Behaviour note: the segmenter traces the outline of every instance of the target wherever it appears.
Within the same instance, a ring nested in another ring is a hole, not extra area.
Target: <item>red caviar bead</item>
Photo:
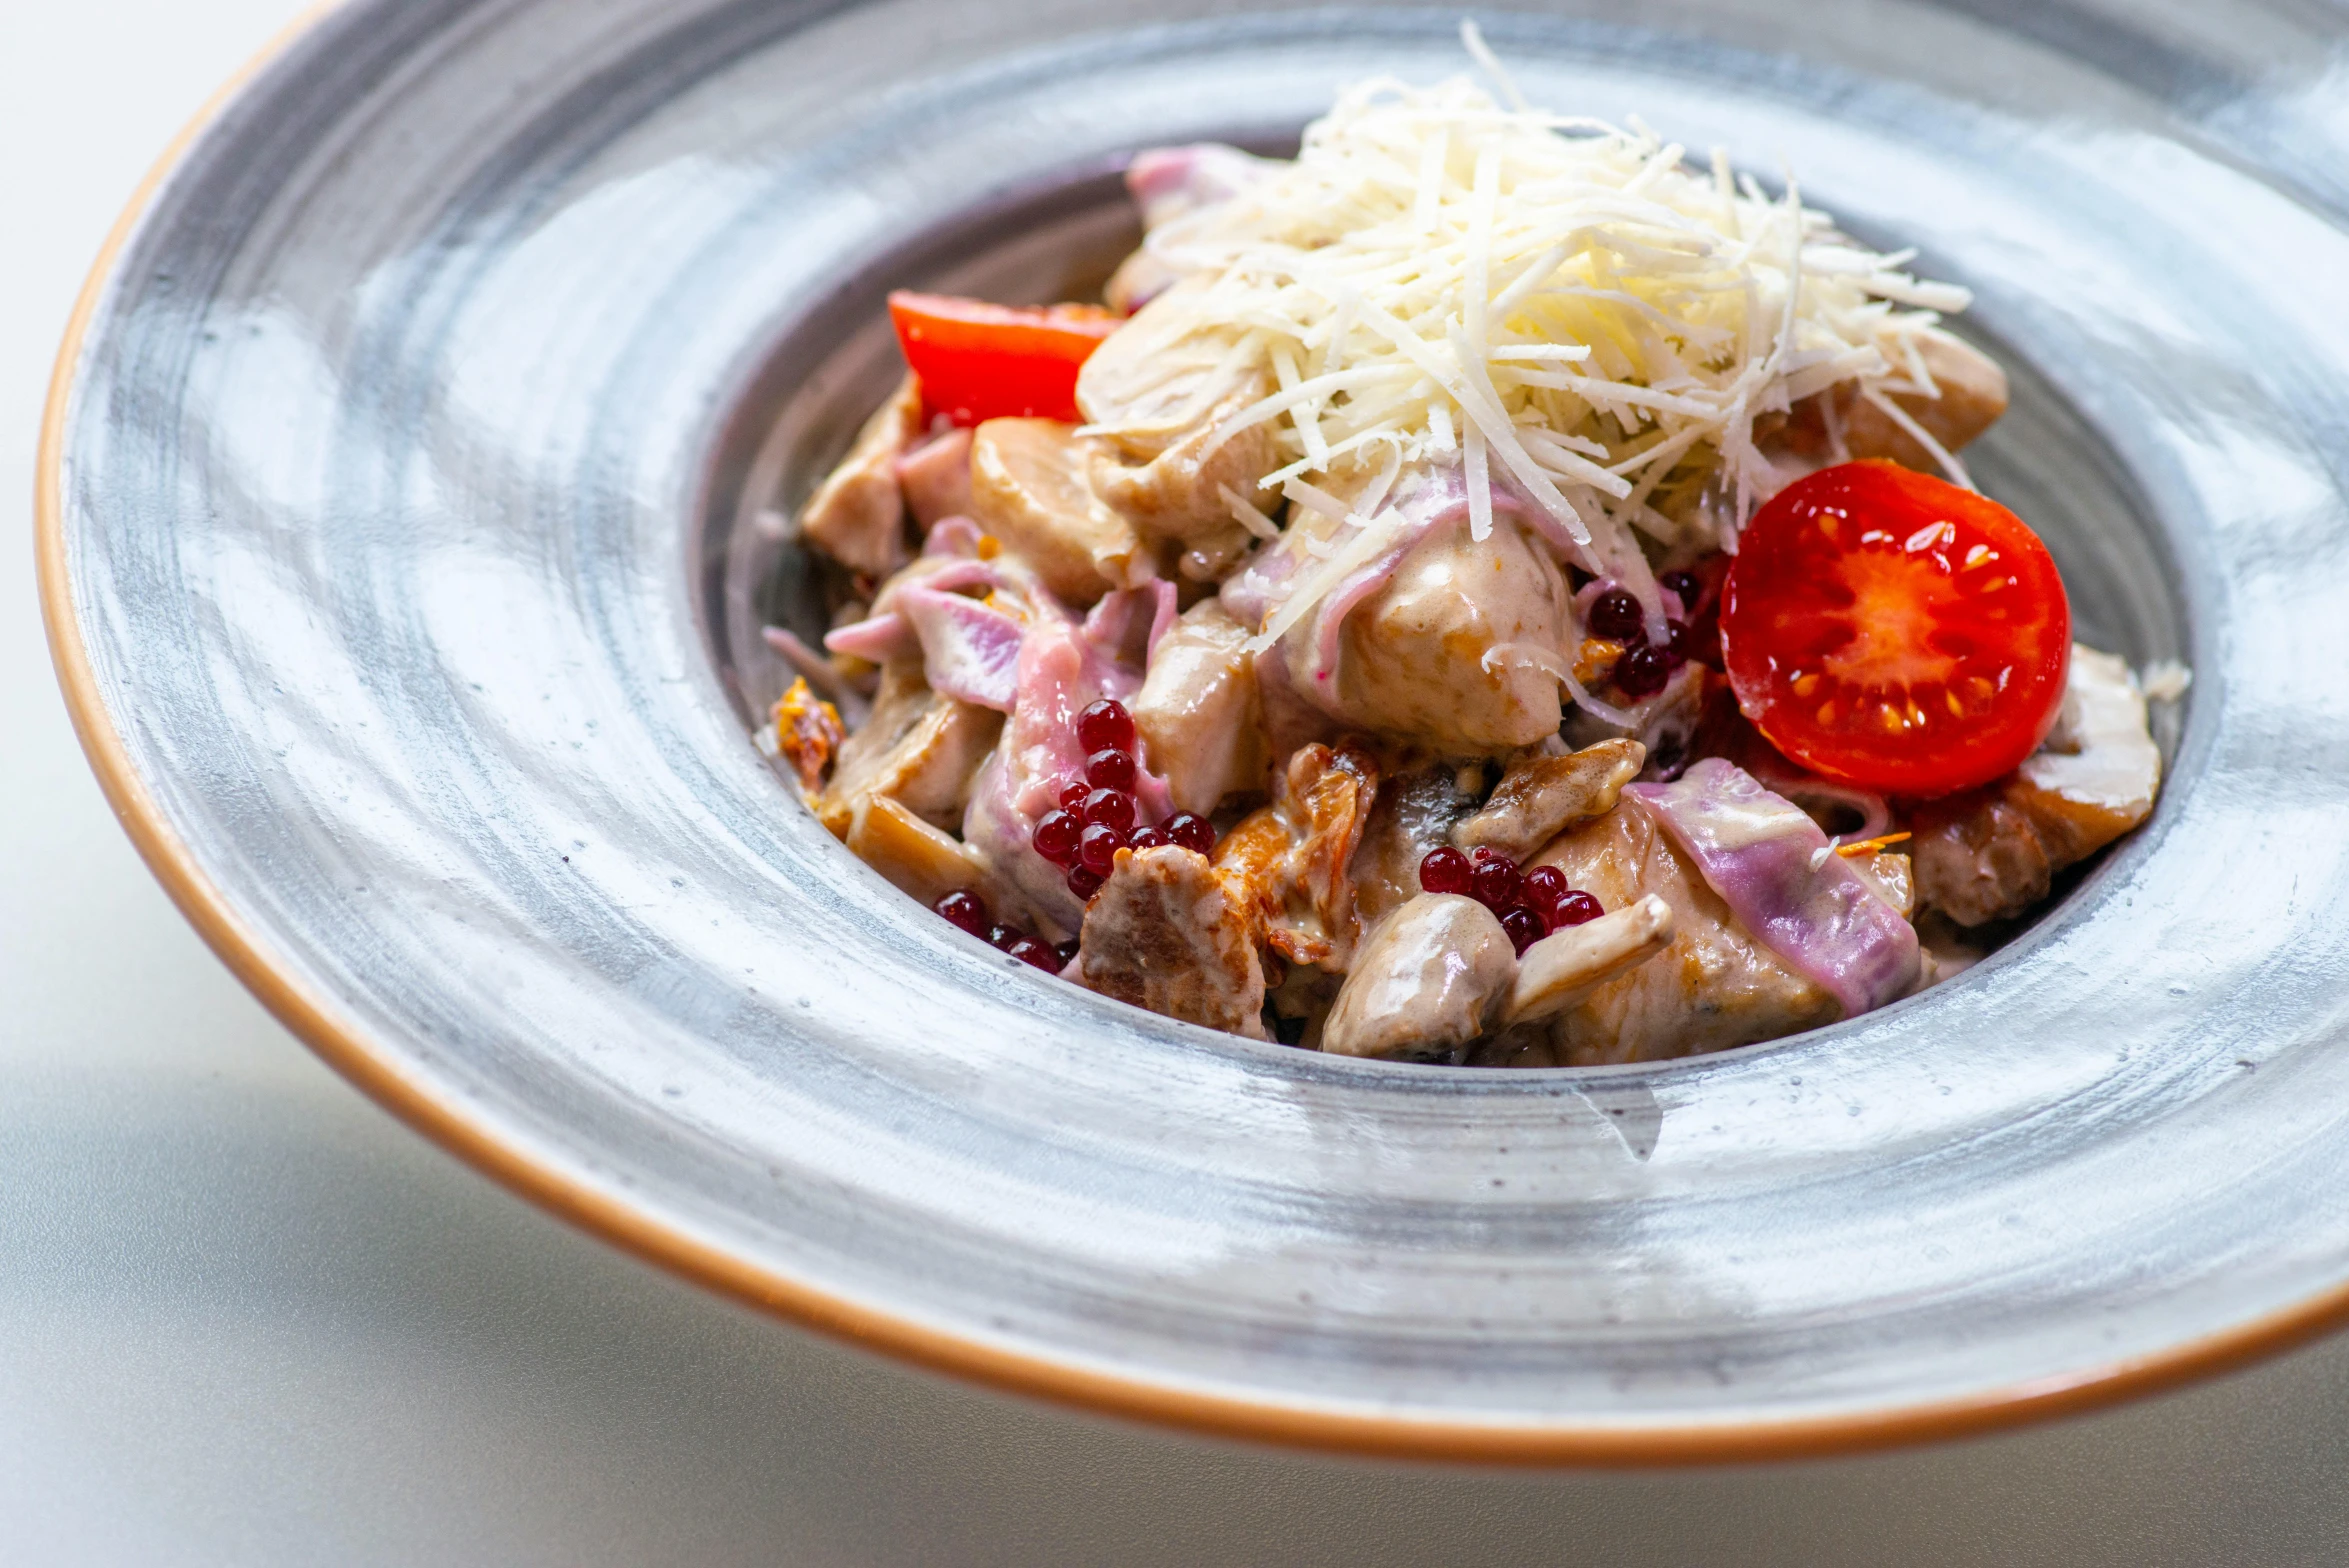
[[[1684,611],[1693,613],[1702,592],[1702,581],[1694,572],[1681,570],[1667,572],[1660,575],[1658,581],[1662,587],[1674,593],[1681,601]]]
[[[1135,728],[1128,710],[1114,699],[1102,699],[1089,705],[1078,714],[1076,721],[1077,739],[1088,752],[1107,750],[1132,751],[1135,739]]]
[[[1644,614],[1637,598],[1626,589],[1616,588],[1602,593],[1592,602],[1585,627],[1591,636],[1617,642],[1630,643],[1644,639]]]
[[[935,912],[956,926],[976,936],[984,936],[990,921],[989,911],[983,899],[968,891],[956,891],[943,896],[932,906]]]
[[[1125,835],[1119,831],[1100,823],[1085,827],[1080,839],[1079,860],[1081,868],[1104,878],[1112,870],[1116,850],[1125,846]]]
[[[1091,792],[1092,786],[1083,780],[1077,780],[1063,787],[1058,797],[1058,802],[1061,808],[1073,813],[1081,811],[1086,796]]]
[[[1137,851],[1169,845],[1173,842],[1167,832],[1157,827],[1144,826],[1133,831],[1128,840],[1128,847]]]
[[[1162,826],[1171,842],[1203,855],[1212,854],[1216,841],[1216,831],[1205,817],[1186,811],[1171,815]]]
[[[1498,917],[1503,929],[1510,939],[1517,953],[1521,955],[1535,942],[1547,934],[1542,917],[1529,909],[1519,907],[1509,909]]]
[[[1523,878],[1523,896],[1527,906],[1545,915],[1553,904],[1571,890],[1570,883],[1564,873],[1555,866],[1541,865],[1526,871]]]
[[[1549,912],[1551,925],[1555,928],[1577,926],[1598,918],[1605,913],[1603,906],[1595,896],[1585,891],[1570,891],[1553,905]]]
[[[1032,845],[1041,856],[1054,864],[1065,868],[1074,863],[1082,830],[1084,825],[1078,817],[1065,810],[1053,810],[1039,820],[1032,834]]]
[[[1435,894],[1469,894],[1473,884],[1473,868],[1467,856],[1455,848],[1444,846],[1430,851],[1423,857],[1418,870],[1419,881],[1423,891]]]
[[[1072,938],[1057,945],[1054,950],[1055,955],[1059,962],[1058,967],[1064,967],[1078,956],[1081,946],[1080,939]]]
[[[1116,790],[1096,789],[1089,793],[1084,802],[1082,815],[1087,824],[1106,826],[1123,835],[1133,828],[1136,818],[1136,808],[1132,797]]]
[[[1087,760],[1086,773],[1088,782],[1098,788],[1130,792],[1135,783],[1137,772],[1135,760],[1129,752],[1113,749],[1097,751]]]
[[[1025,934],[1013,927],[997,922],[987,929],[984,938],[989,944],[1001,950],[1008,951],[1014,942],[1024,939]]]
[[[1481,846],[1475,853],[1471,883],[1473,896],[1496,913],[1517,906],[1522,892],[1523,882],[1515,861],[1503,852]]]
[[[1048,973],[1056,973],[1063,965],[1057,960],[1053,949],[1032,938],[1022,936],[1006,949],[1010,955]]]
[[[1617,662],[1613,671],[1614,684],[1627,696],[1640,700],[1661,691],[1669,680],[1671,671],[1670,657],[1664,649],[1644,645],[1628,650]]]
[[[1106,878],[1081,864],[1067,871],[1066,883],[1071,892],[1081,899],[1089,900],[1101,887]]]

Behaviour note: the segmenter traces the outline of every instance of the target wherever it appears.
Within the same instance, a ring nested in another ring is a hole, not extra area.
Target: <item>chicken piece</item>
[[[1574,823],[1598,817],[1615,808],[1623,786],[1637,776],[1646,759],[1646,749],[1635,739],[1608,739],[1560,757],[1535,751],[1514,761],[1482,809],[1453,828],[1450,842],[1464,850],[1491,846],[1520,861]]]
[[[926,686],[919,657],[893,659],[885,667],[870,719],[842,745],[832,780],[815,803],[816,815],[835,836],[846,837],[862,798],[886,795],[936,827],[951,828],[960,822],[975,771],[994,746],[1003,724],[1002,714],[942,696]]]
[[[904,497],[897,478],[896,460],[920,430],[922,398],[918,381],[909,373],[889,400],[866,421],[848,453],[819,486],[800,511],[797,528],[800,539],[852,570],[878,579],[898,570],[909,558]]]
[[[1279,465],[1272,422],[1259,422],[1218,443],[1215,436],[1223,421],[1259,398],[1266,386],[1254,383],[1236,390],[1173,440],[1109,437],[1094,448],[1089,472],[1094,492],[1148,538],[1177,541],[1184,548],[1179,569],[1194,581],[1217,581],[1245,554],[1253,537],[1225,497],[1227,493],[1253,498],[1259,479]]]
[[[1918,902],[1967,927],[2018,916],[2048,895],[2053,877],[2134,828],[2150,814],[2160,783],[2161,755],[2151,740],[2145,703],[2124,660],[2075,644],[2062,708],[2045,744],[2010,777],[1983,789],[1929,804],[1914,814],[1912,851]]]
[[[1093,991],[1166,1016],[1257,1039],[1268,1038],[1261,1016],[1265,997],[1265,979],[1247,913],[1203,855],[1172,845],[1118,854],[1114,868],[1085,914],[1075,973]]]
[[[1349,871],[1354,883],[1357,914],[1368,928],[1419,893],[1418,868],[1427,853],[1450,842],[1454,828],[1478,811],[1489,782],[1488,763],[1434,764],[1403,773],[1383,782]]]
[[[1325,1021],[1320,1048],[1333,1055],[1448,1060],[1481,1035],[1516,979],[1518,967],[1512,944],[1496,917],[1477,901],[1460,895],[1420,893],[1385,920],[1365,940]]]
[[[1279,644],[1292,690],[1342,723],[1451,757],[1507,755],[1557,732],[1562,717],[1557,679],[1538,662],[1559,647],[1570,620],[1565,582],[1550,550],[1510,518],[1496,516],[1489,538],[1477,542],[1465,525],[1438,525],[1404,555],[1386,582],[1343,616],[1336,671],[1316,670],[1315,615]]]
[[[1213,279],[1194,275],[1165,288],[1101,343],[1079,370],[1076,399],[1087,424],[1102,428],[1122,452],[1149,458],[1196,431],[1206,411],[1225,404],[1234,394],[1261,387],[1261,371],[1241,369],[1231,351],[1244,329],[1209,326],[1193,305]]]
[[[894,469],[905,502],[924,531],[948,516],[968,516],[971,506],[971,469],[972,431],[956,428],[936,436],[898,457]]]
[[[1930,329],[1917,337],[1918,354],[1940,395],[1911,392],[1890,393],[1890,400],[1953,455],[1980,435],[2005,412],[2009,399],[2008,380],[2001,366],[1978,350],[1945,332]],[[1844,455],[1852,459],[1885,458],[1915,470],[1939,476],[1941,465],[1924,446],[1847,381],[1798,404],[1774,443],[1809,467],[1839,461],[1830,425],[1839,421]],[[1890,355],[1896,374],[1906,368],[1897,350]]]
[[[1344,971],[1362,930],[1350,870],[1379,790],[1379,771],[1368,753],[1351,744],[1337,749],[1316,744],[1299,748],[1289,759],[1273,803],[1250,815],[1223,837],[1216,848],[1215,863],[1231,885],[1249,899],[1265,941],[1287,961]]]
[[[1093,494],[1088,476],[1089,445],[1075,437],[1073,426],[1047,419],[1011,418],[985,421],[973,433],[970,464],[970,515],[984,530],[1031,567],[1055,595],[1084,607],[1114,588],[1137,587],[1155,577],[1154,564],[1132,525]]]
[[[898,801],[882,795],[860,796],[853,809],[844,839],[847,849],[902,891],[926,905],[949,893],[981,886],[985,879],[984,870],[961,842],[922,819]]]
[[[1248,636],[1218,601],[1209,599],[1183,614],[1150,655],[1148,676],[1130,707],[1148,764],[1166,778],[1175,808],[1208,816],[1228,795],[1264,789],[1271,760],[1256,677],[1256,660],[1244,647]]]
[[[1663,951],[1673,936],[1672,907],[1659,897],[1650,895],[1579,926],[1564,928],[1533,943],[1519,958],[1516,978],[1499,1011],[1498,1023],[1504,1027],[1529,1024],[1554,1016],[1584,999],[1597,987],[1618,978]]]
[[[1842,1007],[1827,991],[1800,975],[1746,929],[1650,812],[1627,803],[1602,817],[1568,830],[1537,855],[1535,863],[1557,866],[1573,886],[1593,893],[1609,911],[1619,911],[1652,894],[1670,907],[1674,932],[1665,951],[1616,979],[1605,982],[1556,1015],[1549,1026],[1554,1058],[1560,1065],[1595,1065],[1667,1059],[1772,1039],[1837,1020]]]
[[[778,754],[791,764],[800,784],[803,798],[813,805],[847,736],[834,704],[817,699],[805,676],[796,679],[772,711]]]

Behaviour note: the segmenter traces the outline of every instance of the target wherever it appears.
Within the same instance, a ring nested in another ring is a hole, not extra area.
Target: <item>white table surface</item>
[[[705,1294],[566,1227],[425,1144],[334,1076],[255,1004],[185,926],[132,853],[83,764],[48,669],[25,532],[0,564],[0,1563],[1241,1564],[1552,1562],[1587,1564],[2340,1564],[2349,1561],[2349,1338],[2226,1379],[2106,1414],[1930,1450],[1767,1467],[1662,1473],[1508,1473],[1412,1468],[1228,1446],[1070,1414],[880,1362]],[[291,0],[0,0],[0,493],[24,509],[49,361],[84,270],[129,189],[210,89],[297,11]]]

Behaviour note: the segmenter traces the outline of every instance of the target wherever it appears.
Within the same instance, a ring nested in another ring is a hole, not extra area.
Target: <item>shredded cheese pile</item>
[[[1130,322],[1146,381],[1119,389],[1132,423],[1114,413],[1087,428],[1107,436],[1165,422],[1172,405],[1202,412],[1235,387],[1252,400],[1223,417],[1214,442],[1272,421],[1283,464],[1262,483],[1294,503],[1373,531],[1398,463],[1464,466],[1474,537],[1488,536],[1496,483],[1554,519],[1589,569],[1652,588],[1633,533],[1731,548],[1753,508],[1783,481],[1755,445],[1755,421],[1844,381],[1933,452],[1941,450],[1890,398],[1895,391],[1936,395],[1915,340],[1969,294],[1900,271],[1914,253],[1877,254],[1841,234],[1788,183],[1775,201],[1716,150],[1702,174],[1644,126],[1628,130],[1525,108],[1470,28],[1465,39],[1517,106],[1506,109],[1464,78],[1421,89],[1384,77],[1353,86],[1307,132],[1294,162],[1269,162],[1233,196],[1173,216],[1150,232],[1148,250],[1183,280]],[[1256,497],[1225,498],[1257,534],[1273,527]]]

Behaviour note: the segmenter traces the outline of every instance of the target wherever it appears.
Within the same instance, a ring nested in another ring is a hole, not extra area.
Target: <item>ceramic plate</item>
[[[1138,145],[1213,136],[1278,147],[1350,77],[1463,69],[1452,12],[1117,1],[837,4],[773,0],[389,0],[331,11],[281,46],[168,162],[110,250],[66,347],[44,455],[40,547],[59,668],[98,769],[151,862],[224,957],[331,1061],[423,1129],[563,1212],[679,1269],[871,1344],[1027,1389],[1230,1432],[1432,1455],[1629,1460],[1755,1454],[1952,1430],[2216,1365],[2349,1310],[2349,500],[2349,73],[2305,6],[2034,6],[1690,3],[1485,14],[1486,32],[1538,101],[1652,125],[1775,179],[1979,294],[1969,325],[2012,365],[2019,395],[1975,471],[2050,535],[2090,642],[2193,666],[2158,815],[1995,960],[1922,998],[1780,1045],[1641,1069],[1499,1073],[1335,1060],[1215,1035],[1110,1004],[970,944],[847,858],[752,747],[750,729],[775,680],[755,628],[802,612],[779,523],[890,376],[878,301],[899,283],[1044,299],[1079,285],[1132,237],[1113,172]]]

